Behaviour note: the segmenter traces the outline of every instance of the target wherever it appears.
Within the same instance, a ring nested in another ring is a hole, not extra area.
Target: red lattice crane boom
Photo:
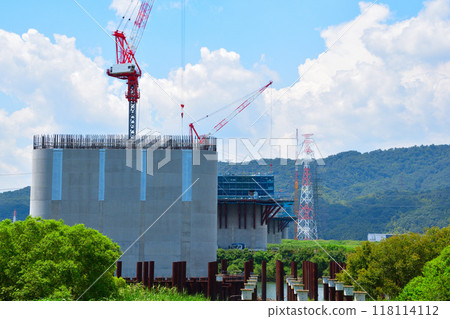
[[[128,139],[134,139],[136,135],[136,112],[137,102],[140,97],[138,79],[141,75],[141,70],[135,58],[135,53],[142,37],[143,32],[146,26],[151,10],[153,6],[154,0],[145,0],[142,1],[137,15],[134,21],[131,32],[127,35],[125,34],[124,30],[116,30],[113,34],[115,38],[116,46],[116,64],[107,69],[107,73],[109,76],[118,78],[123,80],[127,80],[128,87],[125,95],[129,103]],[[126,23],[124,27],[126,29]]]
[[[217,124],[213,128],[208,134],[200,136],[195,129],[193,123],[189,123],[191,139],[192,141],[194,134],[201,142],[206,138],[216,133],[235,117],[235,116],[241,112],[257,98],[261,94],[274,82],[270,81],[269,83],[254,93],[242,103],[231,113]],[[204,118],[209,117],[205,116]]]

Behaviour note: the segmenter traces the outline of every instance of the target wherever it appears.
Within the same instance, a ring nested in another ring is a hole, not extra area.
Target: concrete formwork
[[[207,276],[207,263],[216,259],[217,239],[217,165],[215,149],[199,151],[185,148],[175,149],[110,149],[99,146],[93,149],[51,149],[35,147],[33,154],[30,214],[47,219],[62,219],[67,224],[72,225],[81,223],[98,230],[121,246],[122,251],[129,249],[122,258],[122,277],[134,276],[137,261],[151,260],[155,261],[155,276],[160,277],[170,276],[172,271],[172,262],[182,260],[188,262],[187,275],[195,277]]]
[[[286,227],[292,219],[285,214],[279,218],[284,209],[283,207],[292,202],[287,200],[277,200],[270,198],[257,199],[247,198],[219,198],[217,211],[218,215],[217,219],[218,237],[218,247],[226,249],[235,243],[243,243],[248,249],[267,249],[267,243],[281,243],[282,235]]]
[[[268,224],[267,229],[268,234],[267,235],[267,242],[270,243],[277,244],[281,244],[282,235],[282,231],[279,230],[280,222],[279,220],[275,219],[271,219]]]
[[[218,218],[217,222],[218,234],[218,248],[228,249],[232,243],[244,243],[246,248],[267,250],[267,225],[265,222],[261,223],[264,206],[256,202],[250,203],[235,203],[228,204],[219,202],[218,207]]]
[[[267,243],[281,243],[281,238],[287,238],[287,227],[290,222],[296,218],[292,214],[292,201],[287,199],[275,198],[274,176],[270,175],[219,175],[218,180],[218,246],[221,248],[228,248],[235,243],[241,243],[250,249],[267,249]]]
[[[267,242],[270,243],[277,244],[281,244],[281,240],[284,239],[289,239],[288,236],[288,226],[291,224],[295,224],[294,220],[288,217],[277,218],[277,216],[276,216],[270,220],[267,227]]]

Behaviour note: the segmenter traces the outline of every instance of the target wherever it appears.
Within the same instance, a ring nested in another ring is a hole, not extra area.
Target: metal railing
[[[161,149],[195,149],[216,151],[216,138],[210,137],[203,139],[201,144],[197,139],[192,140],[190,136],[180,135],[147,135],[139,136],[132,140],[128,139],[126,135],[85,135],[63,134],[55,134],[53,135],[35,135],[33,138],[33,148],[36,149],[125,149],[146,148]]]

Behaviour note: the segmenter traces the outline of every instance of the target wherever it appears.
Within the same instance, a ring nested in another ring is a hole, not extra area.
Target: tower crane
[[[138,80],[142,73],[140,68],[135,58],[135,54],[148,20],[151,10],[153,6],[154,0],[143,0],[141,4],[129,34],[125,34],[125,30],[129,21],[131,21],[131,16],[122,29],[118,28],[113,34],[115,38],[116,48],[116,63],[106,71],[108,76],[114,77],[123,80],[127,80],[128,87],[125,96],[129,102],[128,139],[134,139],[136,135],[136,125],[137,121],[136,114],[137,102],[140,96]],[[127,11],[130,11],[133,1]],[[133,15],[134,10],[133,8],[131,14]],[[126,13],[123,17],[124,20]]]
[[[191,141],[193,141],[194,134],[202,144],[204,139],[216,133],[235,117],[235,116],[241,112],[257,98],[261,94],[274,82],[270,81],[269,83],[253,93],[243,102],[231,113],[217,124],[213,128],[208,134],[200,136],[196,130],[193,123],[189,124],[190,131]],[[208,117],[210,115],[206,115],[206,116],[200,119],[201,120]]]

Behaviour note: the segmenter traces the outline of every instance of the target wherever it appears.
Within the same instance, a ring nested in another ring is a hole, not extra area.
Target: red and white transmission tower
[[[297,228],[296,239],[301,240],[317,240],[318,238],[316,219],[316,210],[314,196],[315,196],[311,171],[311,163],[315,160],[314,153],[311,147],[313,143],[312,136],[314,134],[303,134],[304,140],[302,150],[303,174],[301,192],[298,211]]]
[[[298,189],[298,184],[299,186],[298,177],[298,163],[295,163],[295,178],[294,197],[294,213],[297,217],[298,215],[299,206]],[[299,145],[298,138],[298,129],[296,129],[296,161],[297,161],[299,157],[298,146]],[[297,236],[297,229],[295,232],[295,236],[294,236],[296,240],[298,239]]]
[[[137,102],[140,97],[139,91],[138,80],[142,73],[135,57],[135,53],[139,44],[153,6],[154,0],[142,0],[138,13],[135,18],[134,13],[139,1],[131,1],[126,13],[122,18],[126,22],[122,29],[119,27],[113,34],[115,38],[116,46],[116,64],[107,69],[107,75],[118,78],[123,80],[127,80],[128,89],[125,95],[129,102],[129,112],[128,139],[134,139],[136,135],[136,125],[137,121],[136,114]],[[127,23],[134,18],[134,23],[130,32],[126,35]],[[128,16],[129,11],[130,15]]]

